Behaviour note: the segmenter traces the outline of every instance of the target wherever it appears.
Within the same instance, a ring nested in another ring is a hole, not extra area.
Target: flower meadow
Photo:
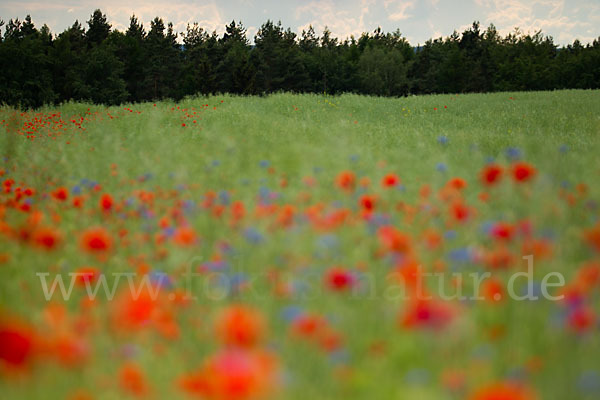
[[[390,99],[351,95],[340,96],[277,94],[264,97],[214,96],[112,107],[76,103],[24,112],[2,107],[0,114],[0,385],[2,398],[65,399],[170,398],[220,400],[272,399],[563,400],[600,398],[600,157],[600,97],[597,91],[544,92],[425,96]]]

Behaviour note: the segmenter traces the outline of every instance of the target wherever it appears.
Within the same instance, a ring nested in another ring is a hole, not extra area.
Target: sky
[[[0,18],[6,22],[11,18],[23,19],[29,13],[38,28],[46,23],[53,33],[60,33],[73,24],[76,19],[83,23],[88,20],[95,9],[100,8],[114,28],[125,31],[129,23],[129,17],[134,13],[147,29],[150,21],[157,16],[173,23],[176,31],[184,32],[187,25],[197,22],[207,30],[222,33],[225,25],[234,20],[241,21],[248,30],[248,36],[251,41],[261,24],[268,20],[281,21],[283,26],[299,33],[311,24],[319,34],[327,26],[334,36],[343,39],[353,35],[358,38],[362,32],[370,32],[380,26],[386,33],[399,29],[412,45],[423,44],[427,39],[449,36],[455,30],[462,32],[477,19],[485,28],[492,22],[504,36],[518,26],[521,31],[533,33],[539,29],[546,35],[552,36],[556,44],[563,45],[570,44],[577,38],[583,43],[590,43],[600,35],[600,0],[412,0],[357,0],[353,1],[327,0],[300,1],[272,0],[168,0],[62,0],[56,1],[34,0],[0,0]]]

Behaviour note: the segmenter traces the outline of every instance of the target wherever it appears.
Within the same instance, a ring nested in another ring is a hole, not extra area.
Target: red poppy
[[[46,343],[51,353],[59,363],[66,367],[73,367],[80,366],[88,359],[89,349],[86,342],[77,334],[65,331],[58,334]]]
[[[499,382],[484,386],[474,392],[468,399],[471,400],[533,400],[537,399],[535,392],[522,384],[511,382]]]
[[[127,293],[118,303],[113,314],[113,323],[116,331],[123,330],[132,332],[149,328],[153,329],[166,339],[177,340],[180,334],[180,329],[173,312],[166,301],[166,297],[159,292],[154,297],[149,290],[143,290],[140,296],[134,298],[131,293]],[[173,295],[176,297],[168,297],[173,301],[177,300],[177,295]],[[160,290],[160,288],[154,288],[153,290]]]
[[[453,319],[455,312],[452,306],[446,302],[438,300],[418,300],[412,301],[400,316],[400,323],[403,328],[410,328],[440,330],[448,326]]]
[[[245,207],[243,202],[239,201],[237,201],[232,204],[231,209],[231,213],[232,219],[235,223],[236,222],[243,219],[245,217],[246,213]]]
[[[506,241],[510,241],[513,237],[515,230],[514,225],[504,222],[498,222],[490,229],[490,234],[494,239]]]
[[[471,213],[470,208],[463,203],[459,201],[451,205],[450,209],[450,213],[453,218],[458,222],[464,222],[469,218]]]
[[[504,291],[502,283],[498,280],[494,278],[490,278],[483,283],[482,288],[483,294],[486,300],[490,302],[498,302],[502,300],[504,296]]]
[[[336,179],[336,183],[338,187],[344,190],[349,191],[353,190],[356,182],[356,178],[353,172],[349,171],[343,171],[338,175]]]
[[[169,227],[170,225],[170,221],[168,216],[163,216],[159,221],[158,223],[159,227],[164,229]]]
[[[588,262],[579,269],[577,273],[576,278],[578,285],[585,290],[589,290],[596,286],[600,285],[600,262]]]
[[[397,278],[410,289],[414,290],[419,288],[419,285],[422,285],[423,275],[423,271],[422,267],[418,261],[411,258],[403,258],[397,265],[391,275]]]
[[[277,222],[282,226],[286,227],[291,226],[294,221],[295,209],[294,205],[287,204],[282,207],[281,208],[278,214],[277,218]]]
[[[233,305],[222,311],[217,317],[215,324],[216,334],[220,341],[227,345],[249,348],[257,345],[263,340],[265,333],[265,322],[261,313],[257,309],[242,305]]]
[[[78,208],[82,208],[84,203],[84,198],[81,196],[74,196],[72,202],[73,207]]]
[[[515,263],[515,258],[513,254],[503,245],[499,245],[498,247],[487,252],[483,254],[483,260],[485,264],[489,267],[493,269],[505,269],[509,267]]]
[[[533,255],[536,260],[540,260],[548,257],[552,255],[552,244],[549,240],[545,239],[525,239],[522,244],[521,249],[521,254],[526,255]]]
[[[190,227],[186,226],[182,226],[177,229],[173,237],[174,240],[177,245],[184,247],[193,245],[197,240],[197,235],[195,231]]]
[[[381,184],[384,188],[387,188],[396,186],[400,181],[400,180],[397,175],[393,174],[388,174],[383,177]]]
[[[56,230],[51,228],[45,227],[38,227],[33,231],[32,236],[33,243],[38,247],[48,251],[53,250],[58,247],[62,239],[61,234]]]
[[[503,169],[500,165],[494,164],[490,164],[483,168],[480,174],[481,180],[484,184],[488,185],[492,185],[497,184],[501,180],[503,173]]]
[[[277,373],[278,368],[276,359],[269,353],[262,351],[253,351],[234,349],[228,349],[219,352],[209,358],[199,370],[185,375],[179,381],[180,388],[189,394],[212,400],[236,400],[262,398],[272,391],[276,385]]]
[[[322,350],[330,353],[340,349],[343,344],[343,339],[340,333],[326,325],[317,338],[317,344]]]
[[[51,193],[51,196],[60,201],[64,201],[67,200],[68,196],[68,192],[66,188],[64,187],[60,187]]]
[[[530,180],[534,178],[537,172],[535,168],[531,164],[524,162],[516,162],[512,167],[512,173],[513,179],[517,182],[525,182]]]
[[[95,228],[90,228],[83,232],[80,239],[80,245],[83,250],[92,253],[97,253],[95,254],[104,253],[110,251],[112,247],[112,238],[107,231],[107,230],[101,227],[93,227]]]
[[[461,190],[467,187],[467,184],[465,180],[459,177],[454,177],[447,182],[447,186],[451,187],[458,190]]]
[[[101,196],[100,201],[100,206],[101,210],[106,212],[111,210],[113,206],[113,199],[111,195],[106,193]]]
[[[12,179],[7,179],[3,181],[3,186],[5,190],[6,193],[10,193],[12,189],[12,185],[16,182]]]
[[[0,321],[0,365],[4,364],[10,368],[24,368],[30,360],[33,354],[35,341],[34,336],[30,329],[19,323],[15,323],[8,321]]]
[[[124,392],[138,396],[144,396],[149,392],[149,387],[145,376],[138,365],[131,363],[127,363],[121,367],[118,373],[118,377],[119,385]]]
[[[294,319],[291,328],[291,333],[295,336],[308,341],[316,345],[326,352],[332,352],[340,348],[343,343],[343,339],[340,333],[331,327],[327,320],[316,314],[307,313],[301,315]]]
[[[326,271],[324,281],[326,286],[330,289],[336,291],[344,291],[350,289],[355,283],[355,279],[352,272],[342,267],[333,267]]]
[[[134,331],[142,328],[151,326],[151,322],[156,315],[160,305],[158,299],[153,299],[148,290],[142,290],[139,296],[134,298],[133,294],[128,291],[122,293],[120,297],[112,304],[113,308],[112,317],[116,330]]]
[[[596,319],[595,315],[592,309],[584,306],[579,306],[570,312],[568,317],[567,322],[570,328],[575,332],[582,333],[594,327]]]
[[[294,320],[292,324],[291,329],[292,334],[297,336],[306,338],[310,338],[316,335],[327,323],[325,319],[318,315],[308,313],[304,313]]]
[[[372,195],[364,195],[359,199],[359,203],[363,210],[366,211],[370,212],[374,210],[376,202],[376,197]]]
[[[75,271],[77,275],[76,276],[76,281],[75,281],[77,285],[82,287],[86,286],[87,282],[91,283],[95,282],[100,274],[100,272],[97,268],[88,266],[84,266]]]
[[[393,227],[389,226],[383,226],[378,230],[378,234],[379,240],[383,247],[383,250],[388,251],[402,253],[408,253],[411,249],[411,241],[409,236]]]

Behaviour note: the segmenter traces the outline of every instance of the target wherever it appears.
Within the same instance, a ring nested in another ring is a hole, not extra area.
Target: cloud
[[[55,3],[37,2],[27,2],[27,10],[34,10],[37,12],[70,12],[72,5],[65,1],[64,4]],[[17,17],[21,18],[28,14],[33,14],[32,12],[24,10],[23,3],[18,1],[11,1],[7,2],[0,4],[3,10],[8,13],[10,17]]]
[[[397,21],[405,20],[411,18],[412,14],[408,14],[408,10],[413,10],[416,4],[412,1],[404,1],[384,0],[384,7],[386,11],[391,12],[388,16],[388,20],[396,22]],[[394,12],[389,10],[393,8]]]
[[[58,10],[68,9],[69,7],[63,4],[53,4],[42,2],[31,2],[27,4],[29,8],[36,9],[49,10],[53,9]],[[2,7],[10,12],[17,12],[20,14],[22,13],[23,3],[16,1],[10,1],[2,4]]]
[[[359,24],[360,26],[364,26],[365,22],[364,23],[364,18],[370,11],[369,12],[369,7],[374,4],[376,4],[376,0],[361,0],[361,11],[359,19]]]
[[[111,0],[103,3],[103,12],[106,13],[110,21],[114,28],[121,30],[127,29],[129,17],[134,14],[139,20],[144,22],[144,25],[148,30],[150,21],[157,17],[162,18],[165,23],[172,22],[176,31],[181,32],[185,32],[187,25],[197,22],[206,30],[210,32],[214,30],[221,32],[224,30],[224,26],[229,22],[224,18],[222,13],[216,4],[211,2],[204,2],[198,6],[195,1],[187,0],[176,0],[168,3],[163,1],[154,0],[144,1],[132,1],[126,2]],[[127,22],[123,21],[126,15]]]
[[[565,0],[536,0],[532,1],[510,0],[475,0],[475,3],[487,10],[485,23],[494,23],[497,27],[500,33],[505,34],[509,33],[517,26],[522,32],[531,33],[541,30],[545,34],[552,32],[558,32],[558,39],[562,42],[567,42],[573,39],[575,35],[574,30],[579,27],[587,25],[589,23],[574,18],[572,14],[574,7],[567,9]]]
[[[428,19],[427,24],[431,32],[433,32],[432,37],[430,38],[435,39],[443,37],[443,33],[439,30],[436,27],[434,23],[430,20],[429,21]]]
[[[254,37],[258,31],[258,28],[254,26],[250,26],[246,28],[246,35],[249,41],[252,42],[254,38]]]
[[[94,9],[99,8],[105,13],[114,28],[123,31],[127,29],[130,15],[135,14],[148,31],[150,20],[159,15],[165,23],[172,21],[177,32],[184,32],[188,23],[198,22],[204,29],[222,34],[225,26],[233,19],[242,21],[248,28],[248,37],[251,41],[258,28],[268,18],[285,21],[284,26],[290,26],[298,33],[312,25],[319,34],[327,26],[335,37],[343,39],[353,35],[357,37],[380,26],[385,31],[392,31],[400,27],[404,35],[413,43],[421,43],[430,38],[449,34],[455,29],[460,32],[469,27],[472,20],[480,20],[483,26],[494,23],[501,34],[505,35],[517,27],[526,32],[534,32],[541,29],[544,34],[552,35],[558,44],[569,44],[577,37],[585,43],[590,42],[600,33],[597,28],[600,24],[600,0],[455,0],[451,1],[426,0],[296,0],[288,2],[279,0],[229,0],[225,1],[209,0],[57,0],[50,2],[39,0],[0,0],[0,13],[4,20],[16,17],[22,19],[30,13],[36,26],[47,22],[53,32],[58,33],[71,26],[76,18],[85,25]]]
[[[295,19],[305,21],[303,24],[297,27],[298,33],[312,25],[316,32],[322,32],[326,26],[330,30],[333,36],[343,40],[353,35],[357,37],[366,30],[364,18],[369,12],[369,5],[374,3],[371,1],[361,1],[360,13],[354,13],[346,8],[341,8],[337,6],[331,1],[312,1],[295,9]]]
[[[221,33],[228,21],[221,10],[214,1],[203,1],[199,4],[198,0],[173,0],[168,2],[163,0],[106,0],[99,4],[94,0],[63,0],[59,2],[50,3],[42,2],[8,2],[0,5],[2,9],[12,14],[32,13],[40,23],[47,22],[57,19],[64,20],[61,15],[69,15],[69,19],[76,18],[83,22],[88,20],[93,10],[99,8],[107,15],[108,21],[114,29],[124,31],[128,28],[130,16],[134,14],[143,23],[145,28],[149,29],[150,21],[157,17],[162,18],[165,23],[172,22],[177,32],[185,32],[187,24],[198,22],[202,27],[210,32],[214,30]],[[65,26],[52,26],[53,30],[59,32],[72,24],[72,20]]]

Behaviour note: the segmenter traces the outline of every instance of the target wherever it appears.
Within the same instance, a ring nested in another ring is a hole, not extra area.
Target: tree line
[[[29,15],[23,20],[0,21],[0,31],[4,25],[4,33],[0,35],[0,103],[23,108],[35,108],[45,104],[79,100],[110,105],[170,98],[177,100],[189,95],[224,93],[252,95],[281,91],[325,93],[333,94],[347,92],[384,96],[401,96],[413,94],[540,90],[571,88],[596,89],[600,87],[600,38],[585,46],[577,40],[565,47],[555,45],[552,38],[541,33],[525,34],[517,29],[503,38],[492,24],[485,30],[477,22],[460,34],[456,32],[445,38],[431,39],[421,46],[413,47],[399,32],[385,33],[381,29],[343,40],[333,37],[327,29],[319,36],[312,27],[298,35],[269,20],[261,26],[251,45],[242,22],[231,21],[221,36],[214,32],[209,32],[197,24],[189,25],[181,35],[183,43],[179,43],[172,24],[157,17],[150,23],[149,30],[133,15],[125,33],[112,29],[105,14],[96,9],[84,26],[77,21],[62,33],[54,36],[46,25],[37,30]]]

